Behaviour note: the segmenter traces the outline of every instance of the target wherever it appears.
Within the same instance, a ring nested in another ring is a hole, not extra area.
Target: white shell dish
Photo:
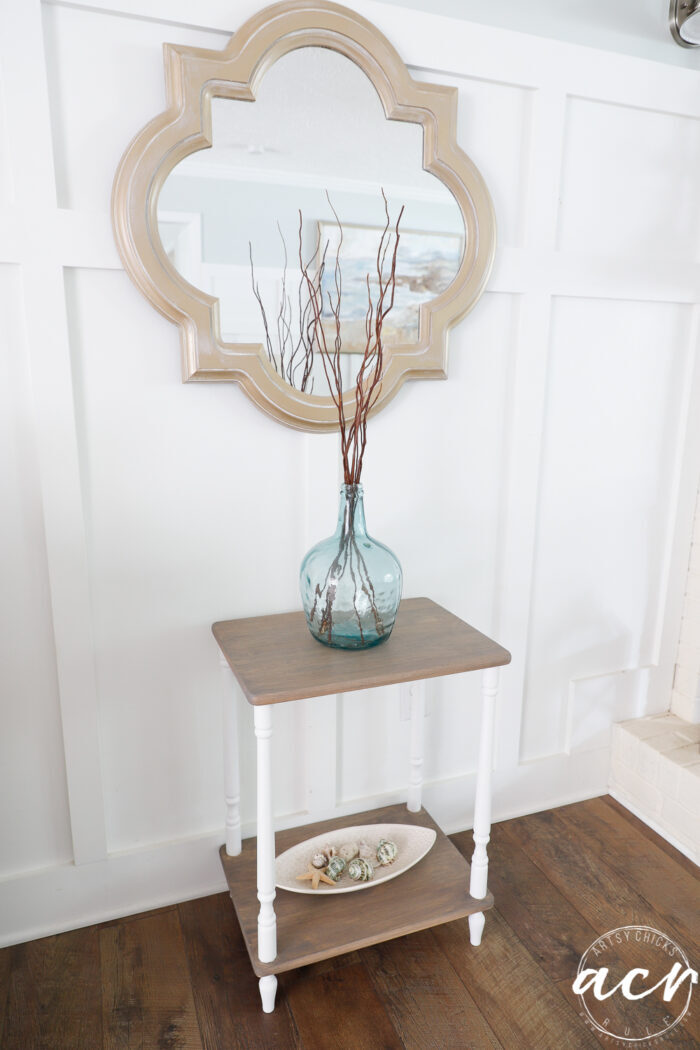
[[[395,878],[419,862],[433,846],[437,836],[434,829],[407,824],[374,824],[345,828],[325,833],[307,840],[292,847],[277,857],[275,863],[276,887],[293,892],[321,896],[365,890]],[[338,849],[347,842],[364,840],[372,844],[378,844],[381,839],[388,839],[396,843],[398,850],[397,859],[388,866],[375,865],[373,878],[367,882],[353,882],[346,874],[333,886],[321,882],[315,891],[308,881],[298,881],[296,877],[307,871],[311,855],[327,843]]]

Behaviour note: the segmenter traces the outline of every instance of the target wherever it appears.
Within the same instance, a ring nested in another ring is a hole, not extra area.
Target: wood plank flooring
[[[280,976],[276,1012],[262,1015],[258,990],[228,894],[221,894],[0,950],[0,1047],[4,1050],[290,1050],[500,1050],[597,1050],[602,1045],[580,1020],[571,985],[582,952],[599,935],[614,927],[635,922],[660,927],[692,952],[700,947],[698,868],[611,799],[601,798],[494,825],[490,848],[490,886],[497,904],[487,915],[482,946],[471,948],[465,918]],[[700,1009],[694,1009],[669,1043],[673,1048],[700,1047]],[[474,848],[470,831],[451,837],[467,858]]]

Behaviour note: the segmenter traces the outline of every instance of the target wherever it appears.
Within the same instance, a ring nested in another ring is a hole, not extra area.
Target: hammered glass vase
[[[389,548],[369,536],[366,531],[362,485],[345,485],[341,488],[338,522],[335,534],[312,547],[301,562],[300,581],[302,602],[310,632],[319,642],[336,648],[361,649],[376,645],[388,639],[393,628],[401,596],[402,572],[399,561]]]

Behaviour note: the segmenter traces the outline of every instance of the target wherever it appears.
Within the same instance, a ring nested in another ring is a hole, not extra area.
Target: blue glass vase
[[[361,649],[376,645],[388,639],[393,628],[402,590],[402,571],[399,561],[387,547],[367,535],[365,522],[362,485],[345,485],[341,488],[338,522],[335,533],[310,549],[302,561],[300,579],[302,602],[310,632],[319,641],[334,648]]]

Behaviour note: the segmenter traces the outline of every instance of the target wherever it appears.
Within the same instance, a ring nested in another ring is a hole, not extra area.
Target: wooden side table
[[[224,681],[226,840],[220,854],[236,913],[259,984],[264,1012],[273,1012],[278,973],[468,915],[471,944],[480,944],[486,911],[494,902],[487,889],[494,713],[499,667],[511,661],[508,651],[427,598],[403,600],[391,639],[376,647],[356,652],[328,648],[310,637],[303,612],[219,622],[212,629],[220,649]],[[273,704],[400,683],[424,683],[427,678],[483,669],[482,716],[474,817],[474,850],[471,868],[421,805],[425,687],[415,689],[411,712],[411,768],[407,807],[397,805],[291,829],[277,835],[280,852],[308,838],[352,824],[411,823],[434,828],[438,838],[425,859],[393,881],[364,890],[360,902],[355,894],[324,895],[323,900],[282,890],[276,900],[271,754]],[[241,842],[238,742],[236,710],[238,685],[253,708],[257,751],[257,838]]]

